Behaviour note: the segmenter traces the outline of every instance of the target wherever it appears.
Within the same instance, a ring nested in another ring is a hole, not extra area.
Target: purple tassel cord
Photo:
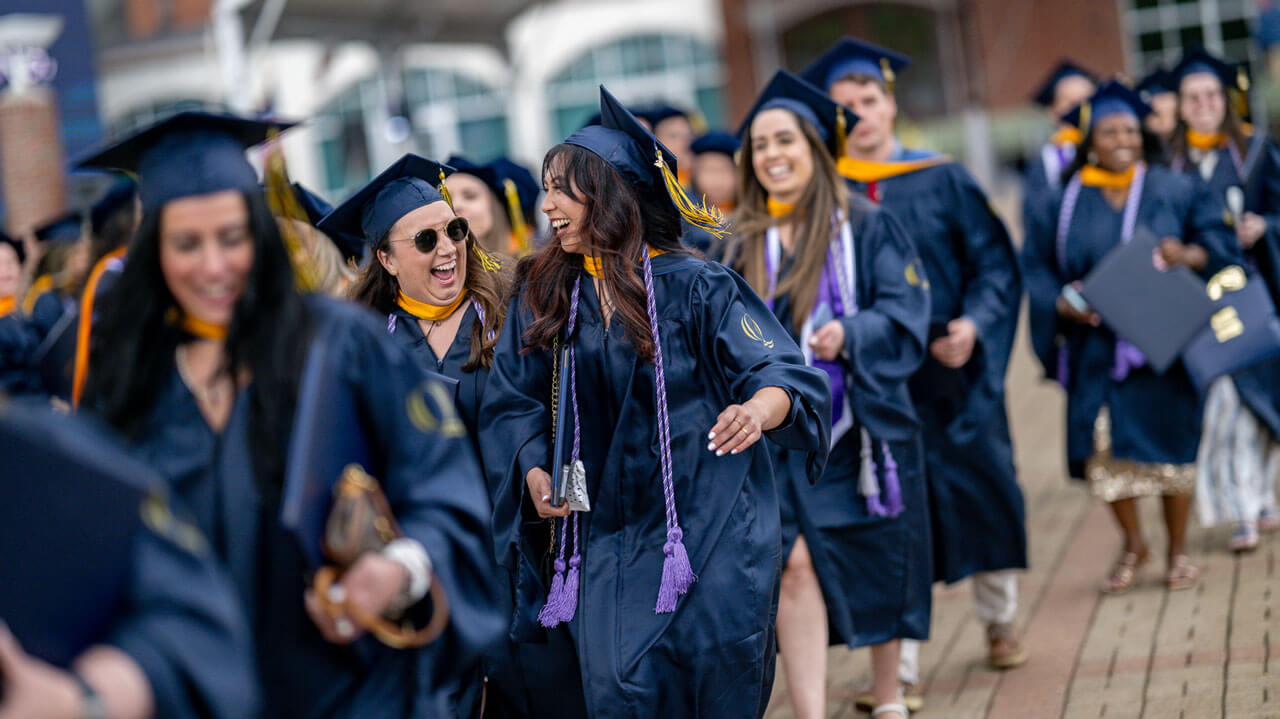
[[[572,512],[562,521],[560,554],[554,563],[555,572],[545,605],[539,614],[539,622],[543,627],[551,628],[572,620],[576,614],[581,564],[582,560],[579,536],[579,512]],[[580,430],[576,384],[576,353],[572,343],[580,292],[580,276],[572,289],[570,311],[566,329],[566,341],[569,345],[569,358],[568,377],[573,417],[574,434],[570,463],[576,463],[580,458]],[[568,543],[570,523],[572,527],[573,554],[568,558],[566,574],[565,556]],[[559,471],[559,467],[553,467],[553,471]]]
[[[890,517],[895,517],[902,513],[904,507],[898,473],[898,466],[891,452],[888,442],[882,441],[881,446],[884,460],[884,485],[886,501],[885,509]]]
[[[683,532],[679,524],[675,505],[669,421],[663,357],[658,323],[650,257],[646,250],[643,254],[643,271],[647,297],[647,306],[654,343],[657,411],[662,479],[666,516],[667,538],[663,548],[665,556],[660,586],[654,613],[674,613],[679,596],[686,593],[696,579],[683,540]]]

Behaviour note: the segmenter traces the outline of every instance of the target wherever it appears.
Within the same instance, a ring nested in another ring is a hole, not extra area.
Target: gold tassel
[[[438,188],[444,200],[452,211],[454,208],[450,193],[445,182],[446,176],[442,168],[439,171],[439,181]]]
[[[1091,117],[1090,119],[1091,110],[1089,101],[1086,100],[1080,104],[1079,119],[1079,127],[1082,133],[1088,134],[1090,127]]]
[[[848,132],[847,118],[845,112],[844,107],[837,105],[836,132],[837,145],[836,150],[836,160],[845,156]]]
[[[894,92],[896,76],[888,59],[886,58],[880,58],[880,64],[881,70],[883,75],[888,93],[893,94]]]
[[[1250,88],[1250,84],[1248,76],[1243,67],[1237,67],[1237,88],[1241,91],[1247,93]]]
[[[656,161],[654,165],[660,169],[666,189],[670,198],[683,218],[691,224],[707,231],[718,239],[722,238],[730,232],[724,225],[724,218],[717,208],[713,206],[708,207],[704,197],[701,203],[696,203],[687,193],[665,161],[661,149],[655,145]]]
[[[478,241],[472,235],[471,240],[471,245],[474,252],[481,261],[483,267],[486,272],[498,272],[501,267],[501,263],[491,254],[481,248]]]
[[[280,224],[281,234],[293,267],[295,279],[300,289],[305,292],[315,291],[319,284],[316,266],[309,247],[299,234],[296,223],[309,224],[309,220],[299,204],[292,188],[282,150],[277,140],[278,132],[273,130],[265,162],[264,181],[268,206],[273,215],[290,221]]]
[[[525,221],[522,208],[519,201],[518,191],[515,182],[508,178],[503,181],[505,198],[507,203],[513,231],[516,237],[519,246],[518,251],[521,256],[529,251],[529,228]]]

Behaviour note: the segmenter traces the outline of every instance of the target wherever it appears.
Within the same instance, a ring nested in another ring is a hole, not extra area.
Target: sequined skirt
[[[1092,496],[1107,502],[1145,496],[1176,495],[1191,495],[1196,491],[1196,467],[1194,463],[1182,464],[1147,462],[1117,458],[1112,455],[1111,442],[1111,422],[1108,408],[1104,407],[1100,411],[1094,426],[1094,453],[1086,463],[1086,475]]]

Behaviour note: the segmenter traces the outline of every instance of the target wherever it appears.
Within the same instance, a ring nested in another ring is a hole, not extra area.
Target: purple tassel
[[[899,478],[897,472],[898,466],[892,454],[888,442],[882,442],[882,452],[884,456],[885,475],[884,479],[886,500],[886,509],[889,516],[895,517],[902,513],[904,509]]]
[[[579,580],[581,556],[575,547],[575,553],[569,558],[569,568],[565,578],[562,590],[559,620],[563,622],[570,622],[575,617],[578,598]]]
[[[539,623],[546,628],[553,628],[561,623],[561,617],[564,611],[565,595],[565,574],[566,564],[562,556],[554,561],[555,572],[546,602],[539,614]]]
[[[388,318],[387,326],[387,330],[388,334],[394,334],[396,330],[397,326],[397,316],[393,313],[389,313]]]
[[[1069,351],[1065,345],[1058,348],[1057,359],[1057,375],[1056,379],[1062,388],[1067,389],[1069,381]]]
[[[686,549],[682,542],[683,532],[678,525],[668,530],[664,551],[665,557],[655,613],[669,613],[674,612],[679,595],[686,593],[696,578],[693,573]]]
[[[873,516],[880,517],[890,516],[888,510],[881,502],[879,493],[874,495],[868,495],[865,499],[868,513]]]

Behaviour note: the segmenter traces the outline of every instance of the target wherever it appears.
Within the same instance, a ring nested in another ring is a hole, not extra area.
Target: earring
[[[1098,157],[1095,151],[1090,150],[1087,155],[1087,160],[1089,164],[1096,165],[1098,164]]]

